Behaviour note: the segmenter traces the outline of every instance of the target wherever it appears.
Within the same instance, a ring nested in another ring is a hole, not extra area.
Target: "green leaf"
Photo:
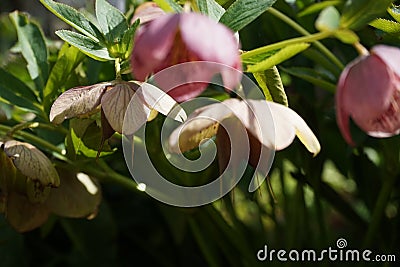
[[[299,43],[297,44],[289,45],[281,49],[271,56],[253,65],[248,65],[246,71],[249,72],[259,72],[264,71],[273,67],[273,66],[277,65],[290,58],[303,51],[309,47],[311,45],[308,43]]]
[[[55,15],[74,28],[94,41],[99,42],[103,41],[104,37],[96,26],[92,23],[81,13],[75,9],[67,5],[50,0],[39,0],[43,5]]]
[[[277,0],[237,0],[228,8],[219,21],[224,24],[235,32],[240,30],[253,21],[273,5]]]
[[[70,129],[71,139],[75,154],[77,155],[81,154],[87,157],[94,158],[96,157],[101,144],[102,137],[102,133],[101,129],[97,126],[95,121],[91,119],[70,119]],[[103,147],[103,151],[99,155],[102,156],[113,154],[113,150],[111,149],[106,141]]]
[[[0,67],[0,98],[2,98],[11,104],[15,105],[21,108],[32,112],[38,115],[43,115],[42,111],[37,104],[37,100],[36,97],[30,89],[21,81],[16,77],[7,72]]]
[[[384,13],[392,2],[392,0],[379,0],[381,1],[373,0],[347,0],[343,10],[342,15],[340,22],[340,26],[343,28],[358,29],[367,24],[378,17]]]
[[[397,6],[394,5],[392,6],[387,10],[390,15],[398,22],[400,23],[400,8]]]
[[[47,48],[42,31],[38,25],[29,21],[26,15],[23,15],[16,11],[10,14],[10,17],[13,22],[15,26],[17,31],[18,39],[21,50],[23,56],[27,62],[27,67],[31,78],[35,83],[36,89],[41,93],[43,89],[48,77],[49,69],[47,58],[48,52]]]
[[[378,18],[370,23],[370,26],[374,27],[387,33],[394,34],[396,34],[400,33],[400,23],[398,22],[393,21],[380,18]]]
[[[57,96],[61,93],[61,89],[63,89],[66,81],[70,75],[80,63],[84,58],[84,54],[79,51],[79,49],[66,43],[65,43],[59,52],[57,60],[54,65],[51,71],[50,75],[43,92],[44,98],[43,105],[47,114],[51,104],[56,96]]]
[[[99,26],[102,32],[106,39],[108,46],[112,46],[114,44],[119,43],[122,39],[123,35],[128,28],[128,23],[125,17],[121,12],[121,11],[116,8],[105,0],[96,0],[96,16],[98,23],[99,21]]]
[[[334,93],[336,89],[336,85],[328,80],[329,79],[322,74],[313,69],[309,68],[297,67],[285,68],[281,67],[282,70],[289,74],[307,81],[332,93]]]
[[[154,1],[160,8],[166,12],[169,12],[178,13],[182,12],[182,8],[178,3],[173,0],[154,0]]]
[[[196,3],[201,13],[206,15],[211,18],[217,21],[221,18],[225,11],[225,9],[214,0],[196,0]]]
[[[101,61],[114,60],[114,58],[109,55],[108,49],[99,43],[94,41],[88,37],[78,33],[67,30],[60,30],[56,31],[56,35],[60,37],[63,40],[71,45],[77,47],[81,51],[94,59]]]
[[[334,6],[338,5],[342,3],[342,1],[333,0],[331,1],[325,1],[316,3],[309,6],[305,8],[300,12],[296,15],[299,17],[300,17],[316,13],[330,6]]]
[[[340,15],[338,11],[335,7],[331,6],[330,6],[321,11],[315,23],[315,27],[320,31],[333,31],[339,28],[340,19]]]
[[[252,73],[263,91],[267,101],[272,101],[288,106],[288,100],[283,85],[278,69],[275,66],[271,68],[261,72]]]
[[[22,96],[28,100],[33,102],[34,103],[38,103],[38,101],[37,97],[31,89],[31,88],[26,85],[26,84],[16,77],[2,68],[0,68],[0,79],[1,81],[0,86],[6,87],[13,91],[16,94]]]
[[[134,42],[134,36],[137,29],[140,23],[140,21],[138,18],[130,27],[128,30],[126,30],[123,36],[122,43],[122,51],[126,52],[125,53],[123,57],[123,59],[129,59],[130,55],[131,54]]]

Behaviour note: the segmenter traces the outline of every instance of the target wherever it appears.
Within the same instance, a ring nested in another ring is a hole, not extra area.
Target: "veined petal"
[[[309,151],[315,155],[318,154],[321,148],[318,140],[312,131],[306,123],[296,112],[289,108],[280,104],[272,102],[268,102],[269,107],[272,113],[274,123],[275,127],[275,139],[276,149],[280,150],[285,148],[291,144],[295,136],[296,135]]]
[[[101,105],[102,109],[107,120],[111,126],[116,132],[121,133],[123,128],[124,116],[130,101],[135,93],[134,89],[138,88],[138,85],[134,86],[133,84],[126,82],[119,82],[114,85],[111,89],[107,90],[101,100]]]
[[[137,92],[143,99],[146,104],[151,108],[156,110],[162,114],[180,122],[187,120],[187,115],[185,111],[179,106],[177,106],[177,110],[173,114],[169,114],[174,108],[178,103],[170,96],[163,91],[156,87],[148,83],[141,83],[141,88]]]
[[[70,89],[66,91],[57,98],[53,104],[50,111],[50,121],[57,124],[61,123],[66,119],[77,116],[86,114],[95,109],[100,104],[100,100],[107,87],[111,85],[111,83],[107,82],[105,83],[101,83],[94,85],[89,86],[77,87]]]
[[[41,185],[46,186],[52,186],[56,187],[59,186],[60,182],[58,174],[51,162],[42,152],[32,145],[28,143],[19,142],[14,140],[11,140],[4,143],[4,150],[8,157],[12,158],[15,166],[22,174],[34,181],[39,181]]]
[[[143,125],[144,125],[151,115],[151,110],[155,110],[177,121],[182,122],[187,118],[185,111],[179,106],[177,106],[177,102],[163,91],[152,85],[147,83],[135,82],[129,82],[139,87],[136,91],[135,95],[132,97],[124,115],[125,116],[124,120],[123,133],[126,135],[130,135],[134,133]]]

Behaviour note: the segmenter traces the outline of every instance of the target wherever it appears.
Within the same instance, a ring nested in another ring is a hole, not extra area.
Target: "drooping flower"
[[[365,55],[361,56],[349,64],[342,73],[339,80],[336,97],[336,104],[337,122],[343,136],[347,143],[351,145],[355,145],[350,132],[349,117],[364,131],[370,136],[379,137],[389,137],[400,133],[400,49],[393,47],[382,45],[378,45],[371,50],[369,55]]]
[[[223,25],[217,23],[206,16],[194,13],[181,13],[161,16],[153,20],[146,26],[145,30],[139,32],[136,37],[131,60],[134,75],[138,79],[143,81],[150,75],[177,64],[187,62],[204,61],[218,63],[212,68],[197,68],[194,64],[190,69],[171,75],[157,76],[156,81],[157,85],[179,102],[185,101],[198,95],[207,88],[207,83],[201,82],[192,82],[197,80],[204,81],[210,81],[214,75],[220,73],[222,77],[225,87],[232,90],[238,85],[241,79],[241,74],[240,72],[242,68],[238,48],[238,43],[232,31]],[[178,81],[187,81],[188,83],[174,88]],[[227,66],[240,71],[225,71]],[[220,65],[225,65],[224,70]]]
[[[202,141],[216,135],[216,139],[220,169],[224,170],[231,158],[230,151],[234,148],[238,151],[247,151],[249,146],[249,155],[241,155],[255,168],[265,177],[272,163],[274,150],[282,150],[292,143],[296,135],[309,151],[315,155],[320,151],[320,145],[316,137],[303,119],[293,110],[285,106],[272,102],[261,100],[249,100],[243,101],[236,99],[229,99],[222,102],[205,106],[194,111],[183,124],[173,131],[169,139],[169,144],[171,152],[179,153],[184,152],[199,146]],[[236,136],[244,134],[239,131],[243,125],[247,133],[247,136]],[[259,185],[250,184],[250,190],[254,191]],[[230,136],[235,137],[239,139],[231,143]]]
[[[119,80],[101,83],[89,86],[77,87],[68,90],[59,96],[53,104],[50,113],[50,121],[57,124],[61,123],[66,119],[90,114],[101,109],[101,115],[103,132],[103,136],[106,140],[115,132],[122,133],[125,113],[130,102],[136,91],[145,84],[138,82],[128,82]],[[153,106],[158,112],[167,115],[170,110],[176,103],[171,97],[166,96],[159,100],[165,93],[153,86],[148,85],[145,90],[139,90],[139,97],[141,99],[134,104],[141,105],[136,108],[147,114],[151,111],[149,107]]]
[[[63,170],[59,175],[56,169],[46,155],[34,146],[28,143],[11,140],[0,141],[0,213],[4,213],[4,215],[9,224],[19,232],[26,232],[38,227],[47,221],[50,212],[65,217],[78,218],[95,216],[101,200],[101,192],[97,182],[88,176],[82,177],[83,173],[77,174],[69,170]]]

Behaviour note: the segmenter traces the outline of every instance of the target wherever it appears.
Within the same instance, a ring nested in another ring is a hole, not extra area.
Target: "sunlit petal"
[[[107,87],[112,84],[107,82],[105,83],[100,83],[95,85],[80,87],[73,88],[64,92],[64,93],[59,96],[53,104],[50,111],[50,121],[57,124],[61,123],[66,119],[77,116],[86,114],[95,109],[100,104],[100,100]]]

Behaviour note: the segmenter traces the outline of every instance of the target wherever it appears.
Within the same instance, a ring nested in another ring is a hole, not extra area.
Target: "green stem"
[[[282,13],[276,9],[272,7],[268,9],[268,12],[272,15],[283,21],[294,29],[301,34],[305,36],[309,36],[311,35],[309,32],[296,22],[286,15]],[[315,41],[314,45],[341,70],[345,68],[342,62],[327,48],[320,42],[319,41]]]
[[[47,150],[55,153],[60,154],[60,156],[64,157],[64,154],[62,149],[32,134],[23,131],[19,131],[12,134],[18,138],[26,140],[36,144],[37,145]],[[0,132],[8,133],[12,131],[13,127],[6,126],[4,125],[0,125]]]
[[[101,159],[96,163],[104,170],[98,170],[100,169],[95,166],[89,165],[82,166],[83,169],[89,172],[97,177],[101,177],[103,182],[111,182],[119,185],[131,191],[136,192],[142,192],[137,189],[137,185],[132,178],[128,177],[127,177],[116,172],[111,168],[102,160]]]
[[[306,36],[289,39],[265,46],[246,52],[244,52],[241,56],[243,60],[250,58],[254,56],[272,51],[290,45],[300,43],[308,43],[323,39],[331,36],[333,34],[330,32],[317,32],[319,33],[311,34]]]

